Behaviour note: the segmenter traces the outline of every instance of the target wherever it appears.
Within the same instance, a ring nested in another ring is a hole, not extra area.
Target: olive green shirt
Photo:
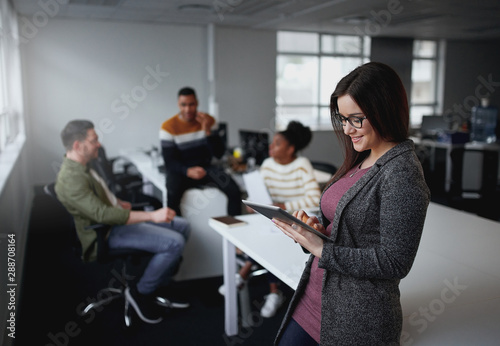
[[[109,200],[103,187],[90,173],[90,169],[79,163],[65,157],[62,165],[56,180],[55,189],[59,200],[73,216],[77,233],[82,246],[83,259],[86,261],[93,261],[97,259],[96,235],[95,231],[85,227],[95,224],[119,225],[126,224],[130,211],[125,209],[114,207]]]

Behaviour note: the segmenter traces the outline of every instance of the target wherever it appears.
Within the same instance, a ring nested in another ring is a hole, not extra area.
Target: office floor
[[[258,305],[262,303],[268,286],[264,276],[254,278],[249,285],[252,304],[254,327],[242,328],[240,334],[230,339],[224,334],[224,298],[218,294],[217,289],[222,282],[222,277],[177,282],[165,293],[169,296],[183,298],[191,303],[190,308],[183,310],[172,310],[168,312],[165,319],[157,325],[148,325],[135,318],[133,326],[127,329],[124,327],[121,301],[112,302],[93,315],[81,318],[76,312],[80,305],[95,297],[99,289],[105,286],[110,280],[109,269],[99,265],[84,265],[75,258],[68,243],[69,239],[58,224],[58,218],[51,208],[53,201],[42,193],[40,188],[35,188],[36,192],[32,207],[18,315],[19,317],[14,345],[81,345],[106,346],[165,345],[272,345],[275,336],[285,312],[285,305],[274,318],[262,319],[258,313]],[[288,288],[282,287],[288,299],[293,292]]]

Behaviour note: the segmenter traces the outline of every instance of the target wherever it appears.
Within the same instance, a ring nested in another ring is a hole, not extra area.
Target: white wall
[[[274,119],[276,90],[275,84],[276,76],[276,35],[275,31],[255,30],[247,30],[234,28],[218,27],[216,31],[216,65],[215,72],[217,101],[219,105],[219,120],[228,123],[228,139],[230,147],[239,144],[238,130],[243,129],[263,131],[270,133],[274,133]]]
[[[135,24],[93,21],[63,20],[52,19],[36,36],[23,46],[26,95],[26,111],[28,122],[28,135],[32,142],[33,167],[37,172],[35,183],[45,183],[54,179],[64,152],[59,135],[65,124],[72,119],[83,118],[92,120],[99,131],[101,140],[110,157],[116,155],[120,148],[149,147],[159,144],[158,135],[161,123],[178,111],[176,100],[178,89],[188,84],[197,89],[202,108],[206,105],[207,65],[206,28],[199,26],[178,26]],[[128,101],[122,101],[122,95],[128,95]]]

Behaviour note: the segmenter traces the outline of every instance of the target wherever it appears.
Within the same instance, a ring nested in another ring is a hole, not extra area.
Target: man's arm
[[[143,222],[152,222],[157,223],[166,222],[168,223],[172,221],[176,214],[175,211],[169,208],[165,207],[165,208],[158,209],[154,211],[131,211],[127,220],[126,224],[133,224]]]
[[[164,161],[165,167],[167,171],[171,171],[185,175],[186,175],[187,168],[181,163],[179,151],[176,144],[175,145],[174,136],[163,129],[160,129],[160,140],[162,156]]]
[[[72,176],[71,183],[61,183],[57,192],[59,198],[72,214],[76,213],[87,218],[92,222],[112,225],[121,224],[131,224],[143,222],[170,222],[176,216],[175,211],[168,208],[162,208],[151,212],[141,211],[132,211],[128,208],[121,209],[108,205],[96,196],[83,177],[76,177]],[[125,207],[130,204],[127,202],[119,200],[119,204]]]
[[[202,126],[203,131],[204,130],[207,137],[207,142],[211,153],[214,157],[218,158],[222,157],[226,149],[221,137],[220,137],[216,131],[213,131],[216,127],[215,119],[206,113],[198,112],[196,119]]]
[[[88,179],[90,178],[80,175],[67,175],[69,176],[59,177],[56,186],[56,191],[58,198],[72,215],[85,218],[91,223],[99,223],[112,225],[125,223],[129,216],[130,211],[126,209],[117,208],[107,204],[97,196],[91,187],[91,183]]]
[[[132,209],[132,204],[130,202],[124,201],[120,199],[117,198],[117,201],[118,203],[123,209],[130,210]]]

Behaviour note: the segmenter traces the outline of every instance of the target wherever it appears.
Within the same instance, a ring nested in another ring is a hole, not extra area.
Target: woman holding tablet
[[[272,220],[283,232],[311,253],[310,257],[276,339],[277,345],[399,345],[402,323],[399,287],[400,279],[406,276],[412,266],[419,244],[431,194],[425,182],[420,163],[414,151],[414,143],[408,139],[409,113],[406,92],[400,79],[393,69],[381,63],[370,62],[355,69],[340,81],[332,95],[330,105],[333,127],[344,149],[345,161],[322,193],[319,218],[309,217],[303,210],[294,212],[295,216],[328,236],[333,242],[328,242],[296,225],[288,225],[278,220]]]

